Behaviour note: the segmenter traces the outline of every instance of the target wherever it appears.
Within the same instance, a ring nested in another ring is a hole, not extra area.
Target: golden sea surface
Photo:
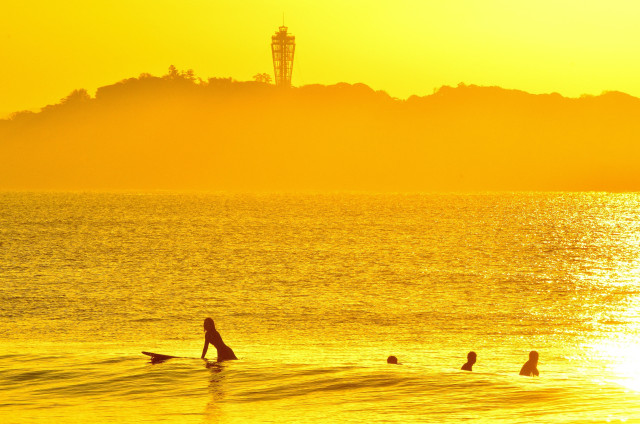
[[[40,193],[0,192],[0,423],[58,422],[242,423],[247,422],[483,422],[497,423],[640,422],[640,195],[599,193],[367,194]],[[203,319],[210,316],[240,360],[220,363],[202,361]],[[517,373],[532,349],[540,353],[540,378],[521,377]],[[152,365],[141,350],[186,357]],[[473,373],[459,371],[471,349],[479,354]],[[386,365],[388,355],[398,356],[401,365]]]

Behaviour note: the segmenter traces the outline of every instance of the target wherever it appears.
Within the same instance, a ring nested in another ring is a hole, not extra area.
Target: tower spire
[[[272,41],[271,46],[276,86],[286,88],[291,86],[291,82],[292,68],[295,49],[295,36],[288,33],[288,29],[284,24],[284,12],[283,15],[283,24],[276,33],[272,37]]]

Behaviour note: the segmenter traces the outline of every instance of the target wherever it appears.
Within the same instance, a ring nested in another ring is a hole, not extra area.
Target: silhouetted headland
[[[426,96],[397,99],[362,84],[310,85],[282,90],[263,81],[238,82],[228,78],[199,79],[192,71],[181,72],[172,67],[167,75],[160,77],[144,74],[99,88],[93,97],[85,90],[75,90],[58,104],[46,106],[38,113],[20,112],[0,122],[0,189],[189,189],[220,190],[350,190],[405,191],[544,190],[640,190],[640,143],[640,99],[618,92],[569,99],[557,94],[533,95],[521,91],[471,85],[445,86]]]

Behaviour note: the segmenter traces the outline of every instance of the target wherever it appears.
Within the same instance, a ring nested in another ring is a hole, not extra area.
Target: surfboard
[[[168,355],[160,354],[149,352],[147,352],[143,351],[142,354],[146,355],[151,357],[151,361],[154,362],[161,362],[169,359],[176,358],[180,358],[182,357]]]

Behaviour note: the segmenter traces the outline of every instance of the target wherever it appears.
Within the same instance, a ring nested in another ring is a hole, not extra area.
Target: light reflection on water
[[[539,422],[640,419],[638,351],[640,328],[640,196],[632,194],[333,195],[58,194],[0,193],[0,335],[0,415],[20,421],[42,418],[72,422],[91,417],[91,421],[217,422],[274,421],[423,421],[456,422],[463,419]],[[145,350],[198,358],[202,348],[202,318],[212,315],[224,339],[242,360],[208,368],[199,360],[175,360],[151,366],[139,352]],[[540,351],[540,380],[517,377],[517,372],[532,348]],[[474,374],[458,371],[470,349],[479,352]],[[389,368],[384,362],[389,353],[398,356],[403,365]]]

